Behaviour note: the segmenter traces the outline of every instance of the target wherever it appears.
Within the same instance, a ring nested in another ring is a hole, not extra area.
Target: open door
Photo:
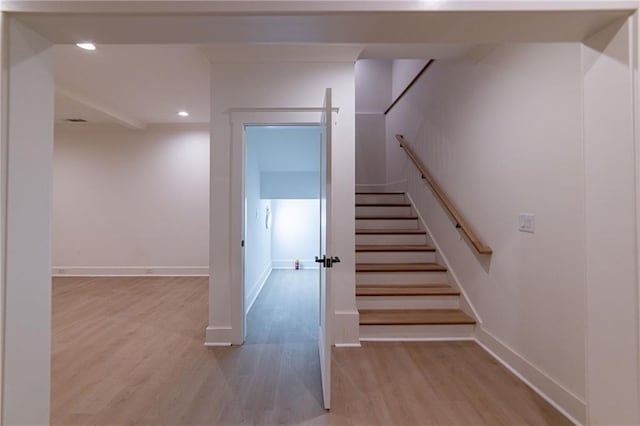
[[[324,407],[330,409],[331,387],[331,348],[332,344],[331,327],[332,294],[331,287],[331,269],[334,263],[341,261],[336,257],[331,257],[330,238],[327,238],[331,224],[331,148],[332,126],[332,111],[331,90],[329,87],[326,91],[321,121],[322,130],[321,135],[321,141],[320,190],[320,256],[316,258],[316,262],[320,263],[319,274],[320,303],[319,348]]]

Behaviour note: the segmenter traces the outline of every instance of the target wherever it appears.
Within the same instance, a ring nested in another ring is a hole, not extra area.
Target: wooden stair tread
[[[431,252],[435,251],[435,248],[428,245],[380,245],[356,245],[356,252]]]
[[[403,192],[355,192],[356,195],[405,195],[405,193]]]
[[[445,325],[468,324],[476,324],[475,320],[459,309],[433,309],[411,310],[359,310],[359,319],[360,325]]]
[[[356,272],[446,272],[448,268],[436,263],[370,263],[358,263],[356,266]]]
[[[356,220],[416,220],[419,218],[416,216],[398,216],[400,215],[392,216],[375,216],[371,215],[373,216],[356,216]]]
[[[356,234],[392,234],[390,235],[397,234],[426,234],[426,230],[416,229],[356,229]]]
[[[448,285],[444,284],[440,285],[428,284],[411,284],[409,285],[356,285],[356,296],[459,296],[460,292]]]
[[[411,207],[411,203],[384,203],[376,202],[374,203],[356,203],[355,206],[358,207]]]

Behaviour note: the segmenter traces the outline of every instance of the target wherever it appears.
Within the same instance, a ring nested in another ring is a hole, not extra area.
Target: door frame
[[[288,108],[235,108],[230,110],[231,136],[231,175],[230,190],[231,198],[230,211],[231,223],[229,247],[230,255],[231,297],[231,345],[243,345],[246,328],[244,274],[244,249],[241,244],[245,237],[244,225],[245,221],[244,201],[245,177],[246,134],[245,129],[249,126],[321,126],[321,114],[324,109],[320,107],[292,107]],[[328,305],[327,309],[333,317],[334,304],[332,299],[327,301]],[[338,108],[332,108],[334,123],[337,119]],[[332,330],[328,329],[328,342],[333,343]],[[327,238],[331,238],[331,233],[327,233]],[[327,269],[328,274],[332,273]]]

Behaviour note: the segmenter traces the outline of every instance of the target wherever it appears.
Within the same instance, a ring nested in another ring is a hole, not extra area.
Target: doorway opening
[[[309,343],[313,349],[310,353],[316,358],[319,318],[319,272],[315,257],[319,254],[320,234],[320,147],[321,127],[316,125],[282,125],[274,126],[254,125],[245,127],[244,208],[244,285],[245,343]]]
[[[264,353],[263,368],[288,378],[286,387],[297,388],[296,394],[305,396],[307,403],[318,414],[324,413],[320,359],[318,350],[320,315],[320,270],[315,260],[320,248],[320,209],[321,127],[316,125],[281,125],[275,126],[253,125],[244,127],[245,144],[244,167],[244,252],[243,259],[244,321],[244,340],[243,351]],[[270,390],[255,388],[262,393]]]

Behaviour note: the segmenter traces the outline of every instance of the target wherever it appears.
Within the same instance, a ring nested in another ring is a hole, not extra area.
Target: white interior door
[[[326,90],[321,122],[322,128],[321,139],[320,196],[320,249],[319,257],[315,259],[320,263],[319,274],[320,285],[319,348],[324,407],[330,409],[331,387],[331,348],[332,344],[331,331],[331,317],[330,313],[332,308],[331,279],[331,269],[335,259],[330,257],[331,253],[330,238],[327,238],[331,224],[330,204],[331,200],[331,157],[332,115],[331,88]]]

